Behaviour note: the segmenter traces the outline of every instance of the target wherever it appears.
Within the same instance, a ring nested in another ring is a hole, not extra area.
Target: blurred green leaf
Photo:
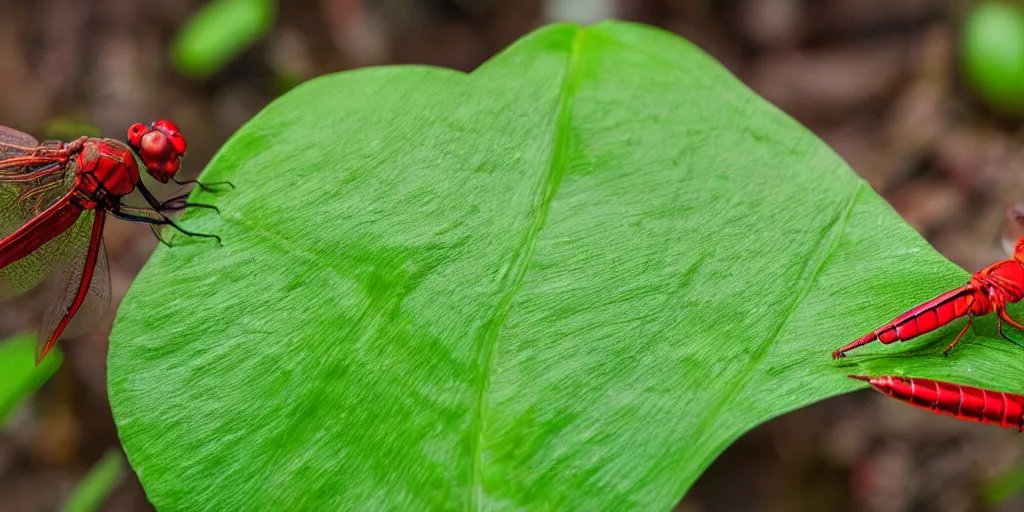
[[[994,107],[1009,111],[1024,111],[1024,9],[1018,4],[997,0],[979,2],[973,7],[965,22],[962,33],[961,50],[962,65],[967,79],[979,94]]]
[[[95,126],[68,118],[54,118],[49,121],[42,127],[41,132],[44,138],[50,140],[72,140],[81,136],[98,137],[102,136],[101,130]]]
[[[985,500],[990,504],[999,504],[1024,492],[1024,469],[1018,468],[1013,468],[994,477],[985,482],[982,490]]]
[[[300,85],[305,80],[299,73],[288,73],[282,72],[277,75],[276,78],[277,87],[279,94],[283,94]]]
[[[669,510],[717,455],[741,434],[774,416],[865,385],[847,378],[863,362],[882,372],[906,361],[899,349],[938,355],[950,328],[904,346],[866,347],[835,364],[829,352],[920,301],[964,282],[966,273],[939,255],[819,139],[754,93],[699,49],[669,32],[610,21],[585,28],[557,24],[529,35],[469,75],[420,65],[365,69],[312,80],[278,99],[232,137],[204,172],[204,180],[231,180],[238,188],[222,194],[195,193],[195,200],[217,203],[222,212],[190,211],[183,220],[192,229],[220,234],[225,246],[175,238],[176,247],[158,249],[127,295],[115,324],[108,366],[111,403],[124,449],[158,509]],[[1016,380],[1024,388],[1020,348],[973,333],[951,357],[925,357],[916,371]]]
[[[173,59],[179,71],[190,76],[205,77],[217,72],[233,58],[241,53],[265,35],[273,26],[276,4],[274,0],[213,0],[203,5],[180,31],[173,46]]]
[[[37,368],[35,364],[36,336],[24,334],[0,343],[0,392],[0,426],[6,424],[14,410],[27,398],[36,392],[52,375],[60,366],[64,354],[56,346]]]
[[[96,463],[83,480],[78,483],[65,505],[64,512],[92,512],[98,510],[114,489],[124,477],[126,470],[123,455],[118,449],[111,449]]]
[[[1001,474],[985,483],[983,490],[984,497],[989,504],[998,504],[1024,491],[1024,469],[1014,469]]]

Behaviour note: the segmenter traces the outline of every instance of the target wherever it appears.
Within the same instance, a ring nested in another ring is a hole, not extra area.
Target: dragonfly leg
[[[1012,319],[1006,311],[1005,309],[1000,310],[999,314],[1001,318],[1014,327],[1020,330],[1024,330],[1024,325]]]
[[[191,193],[191,190],[172,197],[158,203],[159,207],[155,207],[158,211],[169,210],[184,209],[186,206],[171,206],[174,205],[179,205],[184,204],[189,206],[194,205],[197,207],[204,207],[211,208],[210,206],[202,205],[198,203],[188,203],[187,199]]]
[[[943,351],[944,356],[948,356],[948,354],[957,344],[970,327],[973,321],[974,316],[969,314],[967,323],[949,346]]]
[[[172,181],[177,184],[182,185],[194,184],[202,190],[207,192],[211,192],[215,191],[213,187],[222,185],[226,185],[233,189],[236,187],[229,181],[211,182],[203,183],[198,180],[189,180],[179,181],[176,179],[172,178]]]
[[[193,208],[210,209],[216,211],[219,215],[220,211],[219,208],[213,205],[199,203],[179,202],[169,201],[164,203],[159,211],[174,211],[183,210],[189,208]]]
[[[1003,320],[1016,327],[1020,325],[1009,317],[1003,309],[998,312],[997,321],[998,331],[1001,337],[1020,347],[1024,347],[1024,343],[1015,340],[1006,335],[1003,330]]]
[[[160,225],[169,225],[188,236],[216,239],[219,245],[223,246],[222,240],[218,235],[212,234],[204,234],[189,231],[181,227],[171,219],[159,211],[162,207],[162,203],[144,186],[142,182],[137,183],[137,189],[153,209],[149,210],[138,208],[129,208],[122,205],[118,208],[120,214],[136,218],[135,222],[141,222]],[[126,220],[133,220],[125,217],[120,217]]]
[[[172,220],[166,217],[164,217],[165,224],[169,225],[184,234],[191,237],[210,238],[215,239],[219,245],[223,246],[222,240],[218,235],[214,234],[209,234],[194,232],[185,229]]]
[[[1018,346],[1024,347],[1024,344],[1013,339],[1009,337],[1004,333],[1003,328],[1003,315],[1000,311],[999,317],[998,315],[997,320],[998,331],[1001,337],[1010,342]]]
[[[190,194],[192,192],[186,192],[170,198],[164,201],[163,200],[163,204],[176,203],[186,199]]]
[[[221,239],[218,235],[193,232],[183,228],[171,219],[159,211],[120,205],[115,209],[110,212],[117,218],[133,222],[144,223],[156,226],[168,225],[188,236],[217,239],[218,244],[223,245]],[[162,239],[159,233],[155,233],[160,241],[167,245],[171,245]]]
[[[154,208],[158,211],[172,211],[185,209],[190,207],[210,209],[214,210],[220,213],[220,209],[215,206],[201,203],[190,203],[186,200],[191,192],[186,192],[170,198],[160,203],[158,208]]]

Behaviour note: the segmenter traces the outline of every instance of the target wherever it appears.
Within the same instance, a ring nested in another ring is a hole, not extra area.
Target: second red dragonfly
[[[908,340],[937,329],[967,315],[968,321],[943,353],[948,353],[960,340],[971,325],[974,317],[997,313],[998,333],[1013,344],[1022,344],[1010,338],[1004,332],[1003,321],[1018,329],[1024,330],[1024,325],[1010,317],[1006,310],[1007,305],[1024,299],[1024,237],[1016,243],[1013,256],[1009,259],[997,262],[973,274],[965,285],[942,294],[898,316],[889,322],[831,353],[834,359],[844,357],[848,351],[877,340],[884,344]]]
[[[1024,432],[1024,396],[929,379],[894,376],[888,375],[874,377],[851,375],[851,378],[867,382],[875,389],[893,398],[930,411],[962,419],[1014,428]]]
[[[102,235],[107,213],[124,220],[174,228],[187,235],[220,239],[215,235],[190,232],[168,217],[167,213],[193,207],[217,209],[209,205],[187,203],[185,193],[161,203],[141,182],[140,168],[161,183],[199,183],[174,180],[186,148],[186,142],[177,127],[168,120],[147,124],[135,124],[129,130],[126,142],[113,139],[82,137],[71,142],[39,142],[29,135],[0,125],[0,300],[16,297],[45,284],[54,287],[50,292],[54,298],[45,314],[39,334],[37,365],[62,336],[81,333],[107,310],[110,292],[109,277]],[[149,207],[130,206],[121,200],[137,190]]]

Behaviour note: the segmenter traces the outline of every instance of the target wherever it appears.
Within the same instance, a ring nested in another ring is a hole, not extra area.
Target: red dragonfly
[[[1024,299],[1024,237],[1017,241],[1012,258],[992,264],[972,275],[967,284],[942,294],[898,316],[889,322],[858,339],[832,352],[833,359],[844,357],[848,351],[877,340],[884,344],[908,340],[936,329],[964,316],[968,317],[967,323],[943,353],[947,354],[958,343],[971,325],[974,317],[997,312],[998,332],[1003,338],[1015,344],[1021,344],[1003,334],[1003,321],[1018,329],[1024,330],[1024,326],[1010,317],[1005,310],[1007,305]]]
[[[51,283],[56,289],[40,330],[36,364],[40,363],[61,336],[82,333],[106,311],[109,301],[109,276],[102,234],[107,213],[124,220],[150,224],[159,237],[159,226],[171,226],[187,235],[220,239],[216,236],[186,231],[165,214],[191,207],[217,209],[210,205],[187,203],[185,193],[161,203],[140,180],[140,167],[161,183],[195,184],[207,188],[196,181],[178,181],[174,179],[186,150],[186,142],[177,127],[169,121],[158,121],[147,125],[135,124],[128,131],[127,142],[104,138],[81,137],[71,142],[38,142],[33,136],[0,125],[0,300],[21,295],[48,281],[47,277],[59,269],[63,275]],[[137,189],[150,208],[129,206],[121,200]]]
[[[891,376],[868,377],[850,375],[851,378],[867,382],[875,389],[889,396],[917,407],[930,410],[937,413],[968,420],[1014,428],[1024,432],[1024,396],[928,379]]]

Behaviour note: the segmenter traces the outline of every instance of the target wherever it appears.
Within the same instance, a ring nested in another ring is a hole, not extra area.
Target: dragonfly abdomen
[[[902,377],[888,375],[876,377],[852,376],[850,377],[868,382],[873,388],[894,398],[918,407],[942,414],[983,423],[995,424],[1009,428],[1016,428],[1024,432],[1024,396],[927,379]]]
[[[983,314],[988,313],[977,311],[984,301],[978,301],[978,290],[972,284],[966,286],[943,295],[916,307],[899,316],[889,323],[875,331],[876,338],[885,345],[897,341],[905,341],[926,333],[930,332],[970,313]]]
[[[991,304],[973,281],[965,285],[942,294],[898,316],[891,321],[833,352],[832,358],[844,357],[846,352],[877,340],[885,345],[900,341],[905,341],[934,330],[971,313],[978,315],[986,314]]]

